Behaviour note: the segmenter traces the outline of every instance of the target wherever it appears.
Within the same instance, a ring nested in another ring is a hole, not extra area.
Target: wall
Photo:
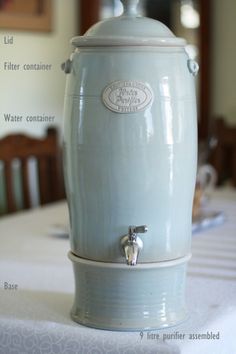
[[[0,30],[0,136],[14,132],[28,132],[36,136],[42,135],[48,123],[38,122],[34,123],[25,121],[26,116],[31,115],[49,115],[55,117],[52,123],[60,128],[62,123],[63,103],[66,76],[61,70],[60,65],[69,55],[71,51],[71,47],[68,40],[73,36],[77,34],[78,20],[77,0],[53,0],[53,29],[50,33],[37,32]],[[52,69],[48,71],[26,71],[20,70],[16,71],[8,70],[4,70],[4,62],[9,62],[20,64],[20,68],[25,64],[47,63],[52,65]],[[6,122],[4,114],[18,115],[22,116],[22,121],[18,122]],[[13,36],[13,44],[4,44],[4,36]]]
[[[212,57],[211,64],[212,62],[211,73],[212,78],[211,86],[212,94],[211,115],[223,115],[229,123],[236,124],[236,47],[236,22],[235,18],[236,12],[236,0],[230,0],[225,1],[219,0],[212,0]]]

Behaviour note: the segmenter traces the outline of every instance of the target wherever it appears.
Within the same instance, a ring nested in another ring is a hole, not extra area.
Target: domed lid
[[[120,0],[123,5],[124,11],[121,16],[108,19],[101,21],[94,25],[86,32],[84,36],[80,36],[72,38],[71,42],[74,46],[79,47],[90,46],[88,47],[101,46],[176,46],[184,46],[186,43],[184,39],[175,37],[175,35],[161,22],[148,18],[139,16],[137,13],[137,7],[139,0]]]

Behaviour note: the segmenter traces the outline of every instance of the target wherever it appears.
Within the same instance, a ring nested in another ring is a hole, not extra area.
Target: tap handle
[[[136,238],[137,236],[137,234],[144,233],[146,233],[148,231],[148,227],[146,225],[143,225],[139,226],[129,226],[129,234],[130,238]]]

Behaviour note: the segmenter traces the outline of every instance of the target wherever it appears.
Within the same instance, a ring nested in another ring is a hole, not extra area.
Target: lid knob
[[[137,6],[139,2],[139,0],[120,0],[122,3],[124,10],[123,15],[132,16],[136,16],[138,15],[137,10]]]

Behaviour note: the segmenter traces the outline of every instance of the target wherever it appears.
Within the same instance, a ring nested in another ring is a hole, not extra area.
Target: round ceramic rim
[[[72,309],[70,313],[70,315],[72,320],[79,324],[90,328],[94,328],[100,330],[110,331],[123,332],[135,332],[146,331],[144,332],[151,331],[155,331],[167,329],[170,330],[174,327],[175,327],[183,323],[188,320],[189,320],[190,316],[187,310],[185,310],[185,312],[182,317],[177,320],[176,322],[166,323],[158,325],[144,326],[143,328],[141,325],[128,327],[111,325],[111,326],[107,325],[103,325],[95,323],[85,322],[78,317],[78,316],[74,314]]]
[[[189,261],[191,257],[191,253],[183,257],[171,260],[149,263],[138,263],[137,265],[133,266],[128,266],[124,263],[119,263],[103,262],[90,260],[79,257],[75,255],[70,251],[68,253],[68,257],[72,262],[98,267],[106,268],[125,269],[134,270],[159,268],[170,267],[185,263]]]
[[[172,37],[174,38],[154,38],[156,37],[151,38],[121,37],[108,37],[110,36],[102,37],[76,36],[71,39],[71,44],[76,47],[84,47],[115,46],[145,46],[168,47],[182,47],[186,46],[186,41],[182,38]]]

